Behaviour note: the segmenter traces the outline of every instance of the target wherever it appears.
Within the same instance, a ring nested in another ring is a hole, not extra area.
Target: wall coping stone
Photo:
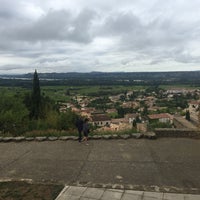
[[[51,136],[47,138],[49,141],[53,141],[58,140],[58,137]]]
[[[2,141],[3,139],[3,142],[9,142],[13,140],[15,138],[13,137],[3,137]]]
[[[41,141],[39,142],[47,140],[47,137],[43,136],[45,137],[35,137],[36,142],[37,141]]]
[[[20,142],[25,140],[25,137],[24,136],[20,136],[18,137],[14,137],[13,140],[17,142]]]
[[[64,141],[69,139],[68,136],[61,136],[57,139],[61,140],[65,140]]]
[[[105,139],[111,139],[111,135],[103,135],[102,138]]]
[[[131,135],[133,136],[131,137],[138,139],[142,138],[144,135],[143,133],[136,133]]]
[[[184,137],[191,138],[200,139],[200,130],[186,129],[177,129],[171,128],[173,129],[165,128],[157,128],[159,129],[155,129],[155,132],[137,133],[135,133],[120,135],[115,134],[111,135],[97,135],[89,136],[89,139],[93,140],[104,139],[106,140],[111,139],[126,139],[133,138],[138,139],[142,138],[149,139],[154,139],[162,137]],[[2,137],[1,135],[0,140],[0,142],[9,142],[16,141],[14,142],[29,141],[39,141],[37,142],[46,141],[53,141],[60,140],[65,141],[70,140],[75,141],[79,140],[77,136],[62,136],[58,137],[54,136],[46,137],[26,137],[22,136],[14,137]]]
[[[116,134],[113,134],[112,137],[112,139],[118,139],[120,137]]]
[[[36,138],[32,137],[26,137],[25,140],[28,141],[32,141]]]
[[[102,136],[98,135],[95,135],[91,138],[95,140],[102,139]]]
[[[76,140],[74,141],[78,140],[78,137],[77,136],[68,136],[69,140]]]
[[[148,139],[156,139],[157,137],[157,136],[155,132],[146,132],[145,134],[144,132],[144,137]]]
[[[131,137],[130,135],[126,134],[124,135],[120,135],[120,139],[127,139]]]

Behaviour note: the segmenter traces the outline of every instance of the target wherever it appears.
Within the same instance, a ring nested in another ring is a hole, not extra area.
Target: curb
[[[3,179],[0,179],[0,183],[7,182],[19,181],[26,182],[30,184],[57,184],[65,186],[63,187],[68,186],[84,187],[97,188],[111,189],[128,190],[144,191],[153,192],[158,192],[171,193],[178,194],[176,193],[183,194],[195,194],[199,195],[200,193],[200,188],[180,188],[172,186],[161,186],[153,185],[149,186],[143,185],[125,184],[107,183],[96,183],[79,181],[73,182],[63,182],[52,180],[48,180],[34,181],[33,179],[29,179],[21,178],[20,179],[14,178],[7,178]]]
[[[124,184],[116,184],[110,183],[106,184],[100,183],[82,182],[73,182],[75,183],[67,184],[71,186],[85,187],[98,188],[111,189],[128,190],[148,191],[151,192],[161,192],[168,193],[168,192],[172,193],[189,194],[200,194],[200,188],[180,188],[172,186],[158,186],[154,185],[150,186],[142,185]]]

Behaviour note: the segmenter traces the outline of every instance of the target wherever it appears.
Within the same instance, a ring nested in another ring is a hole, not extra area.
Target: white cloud
[[[107,1],[103,0],[89,0],[85,1],[79,0],[70,1],[56,0],[46,0],[48,1],[32,0],[28,1],[24,0],[0,0],[0,67],[1,72],[6,72],[6,67],[9,71],[7,73],[28,72],[38,67],[42,72],[57,71],[109,71],[150,71],[189,70],[197,70],[200,63],[200,14],[199,10],[200,4],[199,0],[186,1],[184,0],[172,0],[164,1],[154,0],[150,1],[146,0],[126,0],[122,1],[114,0]]]

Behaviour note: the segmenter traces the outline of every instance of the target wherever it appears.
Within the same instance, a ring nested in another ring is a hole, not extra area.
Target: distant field
[[[144,90],[149,86],[127,86],[121,85],[101,86],[67,86],[63,85],[61,86],[41,86],[41,91],[42,93],[56,101],[68,101],[74,96],[78,95],[95,96],[104,96],[115,95],[126,92],[136,90]],[[31,89],[27,89],[20,87],[2,87],[1,85],[0,90],[0,95],[1,95],[5,94],[9,96],[18,95],[22,95],[25,93],[31,92]],[[173,84],[175,85],[162,85],[158,86],[166,90],[169,89],[200,89],[200,87],[197,87],[189,85]]]
[[[70,96],[80,95],[93,96],[105,96],[112,95],[110,94],[116,95],[120,93],[123,93],[127,91],[138,90],[143,90],[147,87],[145,86],[43,86],[41,89],[46,95],[51,97],[52,98],[57,101],[66,101],[70,99]]]
[[[174,84],[176,85],[160,85],[160,87],[166,90],[171,89],[200,89],[200,87],[196,86],[188,85],[182,84],[184,85],[178,84]]]
[[[29,91],[30,90],[25,89],[21,87],[2,87],[1,85],[0,90],[0,95],[5,95],[6,94],[8,96],[19,95],[23,95],[25,93]]]

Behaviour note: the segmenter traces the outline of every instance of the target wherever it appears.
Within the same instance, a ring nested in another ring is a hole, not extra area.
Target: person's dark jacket
[[[78,118],[76,122],[76,126],[78,130],[78,131],[82,131],[83,129],[83,120],[79,118],[79,120]]]

